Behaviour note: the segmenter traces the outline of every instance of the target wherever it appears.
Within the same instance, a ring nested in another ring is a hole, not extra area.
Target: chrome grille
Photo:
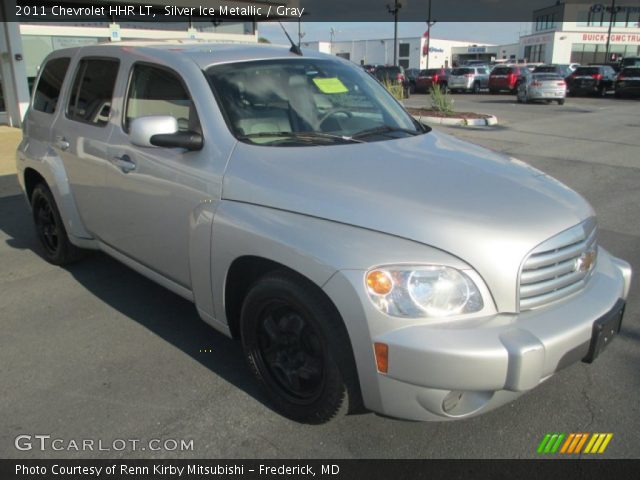
[[[519,282],[519,305],[521,311],[536,308],[561,299],[582,289],[588,280],[595,264],[597,251],[597,230],[595,218],[590,218],[584,222],[546,241],[531,252],[524,262],[521,270]]]

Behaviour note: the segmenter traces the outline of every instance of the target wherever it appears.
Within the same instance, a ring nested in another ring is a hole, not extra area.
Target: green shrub
[[[449,114],[453,112],[453,101],[448,93],[439,85],[434,85],[431,89],[431,99],[432,107],[434,110]]]
[[[385,87],[396,99],[400,101],[404,99],[404,89],[402,84],[391,82],[386,79],[383,83]]]

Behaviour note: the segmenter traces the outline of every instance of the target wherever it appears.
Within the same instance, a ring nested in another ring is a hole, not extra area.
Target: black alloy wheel
[[[354,359],[346,328],[335,308],[318,287],[308,281],[290,272],[282,271],[268,274],[256,282],[245,298],[241,313],[240,330],[245,357],[252,372],[265,389],[271,403],[278,412],[296,421],[315,424],[326,422],[347,409],[354,411],[359,409],[360,396]]]
[[[46,260],[55,265],[63,265],[72,263],[80,259],[83,255],[83,251],[71,243],[66,232],[63,221],[52,194],[50,190],[46,184],[42,183],[36,186],[33,191],[31,197],[31,203],[34,223],[37,236],[43,248]]]

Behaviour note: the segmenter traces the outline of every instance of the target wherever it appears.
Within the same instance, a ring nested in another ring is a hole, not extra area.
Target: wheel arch
[[[27,197],[28,202],[31,203],[33,191],[38,184],[43,183],[50,187],[45,178],[38,171],[31,167],[27,167],[24,171],[23,177],[24,181],[24,187],[25,193]]]

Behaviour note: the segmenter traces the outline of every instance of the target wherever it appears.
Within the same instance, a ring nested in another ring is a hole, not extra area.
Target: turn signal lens
[[[373,270],[367,274],[366,282],[368,288],[370,292],[379,295],[386,295],[390,293],[393,288],[393,281],[389,273],[385,271],[381,270]]]
[[[374,348],[376,360],[377,370],[382,373],[388,373],[388,345],[383,343],[374,342]]]

